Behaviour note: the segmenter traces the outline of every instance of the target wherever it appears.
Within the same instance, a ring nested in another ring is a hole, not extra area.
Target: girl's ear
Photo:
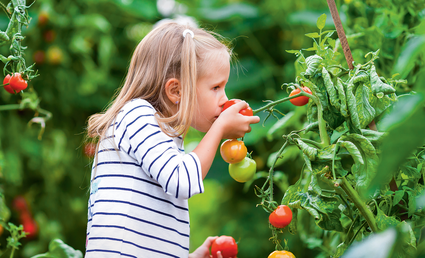
[[[165,85],[165,91],[168,98],[171,102],[177,105],[180,101],[181,97],[181,85],[179,80],[175,78],[172,78],[168,80]]]

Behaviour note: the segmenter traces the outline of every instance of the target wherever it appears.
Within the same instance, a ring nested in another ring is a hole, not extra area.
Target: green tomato
[[[246,157],[242,160],[242,161],[237,163],[229,164],[229,173],[232,178],[238,182],[242,182],[240,183],[246,182],[252,179],[253,178],[256,171],[256,163],[253,159]]]

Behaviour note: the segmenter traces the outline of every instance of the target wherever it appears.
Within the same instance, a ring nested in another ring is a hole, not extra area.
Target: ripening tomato
[[[291,103],[296,106],[303,106],[307,104],[309,100],[309,98],[305,96],[301,96],[291,99],[290,100]],[[301,91],[297,88],[291,92],[289,96],[291,97],[292,96],[299,94]],[[303,86],[302,89],[305,92],[309,94],[312,94],[311,90],[307,87]]]
[[[269,220],[270,224],[277,228],[283,228],[290,224],[293,215],[291,210],[288,206],[284,205],[279,205],[269,216]]]
[[[84,148],[84,152],[85,156],[89,158],[93,158],[95,156],[96,150],[96,144],[91,142],[90,142],[86,144],[85,144]]]
[[[61,48],[57,46],[52,46],[48,48],[46,52],[46,58],[48,63],[55,65],[61,64],[63,62],[64,58],[64,54]]]
[[[243,141],[240,141],[236,139],[230,139],[223,142],[220,148],[220,152],[222,157],[225,162],[232,164],[232,163],[236,163],[241,161],[246,157],[247,153],[247,149]]]
[[[246,182],[252,179],[253,178],[256,171],[256,162],[252,159],[248,157],[245,157],[242,161],[237,163],[229,164],[229,173],[232,178],[236,181],[241,183]]]
[[[13,94],[17,93],[11,88],[10,83],[11,75],[9,74],[8,73],[6,77],[5,77],[3,82],[4,88],[6,91],[12,94]],[[9,83],[8,85],[4,85],[8,83]]]
[[[38,232],[38,228],[37,224],[28,211],[27,211],[20,213],[20,222],[23,226],[24,233],[25,232],[29,234],[26,237],[30,239],[35,237],[36,236]]]
[[[53,30],[48,30],[43,33],[43,37],[45,41],[45,42],[50,43],[54,41],[56,37],[56,32]]]
[[[241,101],[242,100],[236,99],[231,99],[233,100],[228,100],[223,106],[222,112],[228,108],[229,107]],[[253,112],[252,108],[248,107],[249,108],[241,109],[239,113],[246,116],[253,116]]]
[[[2,225],[0,225],[0,237],[2,235],[4,230]]]
[[[213,258],[217,258],[217,252],[220,251],[222,255],[223,258],[236,258],[236,256],[238,252],[238,247],[236,242],[233,237],[229,236],[225,236],[223,235],[214,240],[214,241],[211,246],[211,253]]]
[[[43,26],[47,24],[49,20],[49,16],[47,12],[44,11],[40,12],[40,13],[38,17],[38,24],[39,26]]]
[[[28,84],[27,83],[22,77],[20,73],[15,73],[11,78],[9,82],[12,89],[18,92],[23,90],[27,88]]]
[[[271,253],[268,257],[269,258],[297,258],[292,253],[288,251],[283,250],[281,251],[275,251]]]

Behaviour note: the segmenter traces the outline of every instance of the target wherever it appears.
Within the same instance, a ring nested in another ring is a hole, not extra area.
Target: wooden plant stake
[[[350,70],[354,69],[353,63],[353,59],[352,55],[342,24],[336,5],[334,0],[327,0],[328,5],[335,25],[337,33],[341,43],[347,63]]]

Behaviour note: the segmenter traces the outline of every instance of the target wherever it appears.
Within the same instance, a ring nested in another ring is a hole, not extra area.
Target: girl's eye
[[[220,86],[216,86],[212,89],[216,91],[217,90],[221,87]]]

